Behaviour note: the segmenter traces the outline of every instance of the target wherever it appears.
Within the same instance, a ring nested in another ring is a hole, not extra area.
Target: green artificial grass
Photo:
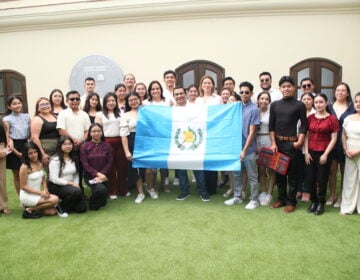
[[[12,214],[0,216],[0,252],[1,262],[0,279],[356,279],[360,273],[359,259],[360,255],[360,220],[358,215],[340,216],[339,210],[327,205],[325,214],[319,217],[306,212],[309,203],[299,202],[296,211],[290,214],[285,214],[282,209],[271,209],[267,207],[259,207],[252,211],[244,210],[247,200],[243,204],[230,207],[223,204],[224,198],[219,194],[211,197],[211,202],[202,202],[192,186],[191,197],[183,201],[174,200],[180,192],[180,187],[171,187],[171,193],[160,193],[158,200],[151,200],[148,195],[141,205],[134,204],[135,191],[131,197],[110,201],[107,206],[99,211],[80,214],[70,214],[69,218],[46,217],[36,220],[25,220],[21,218],[22,210],[15,194],[10,173],[8,173],[8,192]]]

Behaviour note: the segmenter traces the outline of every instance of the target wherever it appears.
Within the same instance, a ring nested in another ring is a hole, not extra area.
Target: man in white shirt
[[[128,93],[134,90],[136,82],[135,76],[132,74],[126,74],[123,79],[124,84],[126,88],[126,93]]]
[[[173,95],[173,91],[175,87],[176,83],[176,75],[175,71],[171,70],[168,70],[164,72],[163,77],[165,86],[163,91],[163,95],[165,99],[170,100],[170,105],[172,106],[176,103],[174,98]],[[180,183],[179,180],[177,176],[177,172],[175,169],[175,176],[173,181],[173,185],[177,187]],[[167,185],[169,184],[168,171],[167,169],[167,171],[164,184]]]
[[[187,173],[187,170],[176,170],[177,176],[179,177],[179,181],[181,190],[181,194],[175,199],[179,200],[184,200],[190,196],[190,186]],[[204,171],[200,170],[194,170],[193,172],[196,179],[196,183],[198,192],[202,201],[206,202],[210,201],[210,200],[205,184],[205,178]],[[175,101],[176,101],[175,106],[180,106],[178,107],[186,106],[187,102],[186,90],[182,87],[175,87],[173,93]]]
[[[81,96],[80,104],[80,108],[84,108],[87,96],[91,93],[93,93],[95,92],[96,84],[95,79],[92,77],[87,77],[84,82],[85,93]]]
[[[272,89],[271,83],[272,85],[272,77],[270,73],[265,71],[259,74],[259,78],[261,90],[259,91],[254,95],[253,94],[252,101],[255,103],[257,103],[257,96],[262,92],[267,92],[269,93],[271,98],[271,102],[273,102],[282,99],[282,94],[277,90],[273,88]]]
[[[302,94],[307,93],[311,93],[315,98],[316,94],[314,91],[315,87],[314,82],[311,78],[307,77],[301,80],[300,85],[302,92]],[[298,96],[298,99],[300,99],[300,96]]]
[[[164,97],[169,100],[170,100],[170,104],[173,105],[176,103],[174,98],[173,95],[173,91],[175,87],[176,83],[176,75],[175,71],[172,70],[168,70],[164,72],[163,77],[165,86],[163,92]]]

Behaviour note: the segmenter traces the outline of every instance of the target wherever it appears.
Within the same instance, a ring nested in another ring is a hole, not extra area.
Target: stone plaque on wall
[[[96,81],[96,85],[95,92],[99,94],[102,98],[105,94],[110,91],[114,91],[114,85],[123,81],[123,73],[120,67],[115,62],[108,58],[104,56],[100,55],[91,55],[80,59],[73,68],[70,77],[70,90],[77,90],[82,96],[84,93],[84,82],[85,78],[89,77],[93,77]]]

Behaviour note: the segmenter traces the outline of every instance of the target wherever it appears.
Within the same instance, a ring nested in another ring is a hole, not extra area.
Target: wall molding
[[[67,0],[59,1],[47,1],[45,5],[43,1],[29,0],[0,2],[0,32],[9,32],[89,26],[111,24],[160,21],[212,18],[268,16],[313,15],[360,14],[360,0],[354,0],[312,0],[308,1],[290,0],[280,0],[276,1],[268,0],[250,0],[224,0],[220,1],[212,0],[113,0],[96,1],[92,0],[74,1]]]

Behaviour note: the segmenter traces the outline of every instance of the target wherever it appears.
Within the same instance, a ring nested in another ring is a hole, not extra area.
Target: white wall
[[[191,60],[198,59],[210,60],[223,66],[226,70],[226,74],[234,77],[237,82],[248,80],[258,87],[258,73],[267,69],[272,73],[275,86],[281,75],[289,73],[289,68],[294,64],[309,57],[323,57],[334,61],[343,66],[343,80],[349,83],[353,92],[360,91],[360,83],[357,68],[360,62],[359,52],[360,38],[360,14],[356,12],[341,14],[320,14],[292,15],[220,16],[192,19],[108,24],[94,26],[33,30],[16,32],[12,31],[0,33],[0,69],[12,69],[26,75],[29,107],[32,114],[36,98],[48,95],[53,88],[61,88],[65,93],[69,88],[69,78],[72,68],[81,58],[93,54],[105,55],[118,63],[124,73],[134,73],[138,81],[148,82],[154,79],[162,80],[163,70],[173,69]]]

